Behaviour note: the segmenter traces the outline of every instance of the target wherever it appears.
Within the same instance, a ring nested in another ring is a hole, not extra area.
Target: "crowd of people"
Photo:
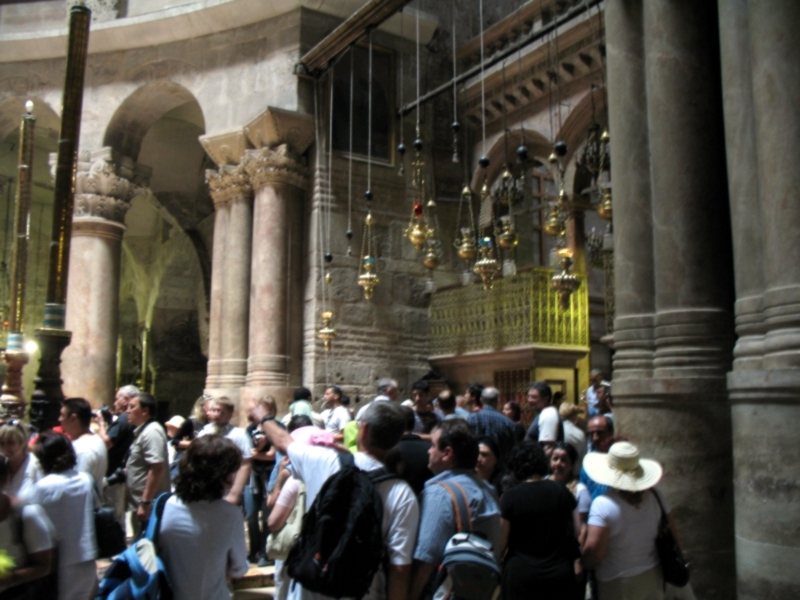
[[[663,598],[664,589],[655,542],[663,511],[675,534],[669,507],[655,487],[662,474],[657,462],[641,458],[636,447],[615,435],[610,385],[594,372],[580,404],[559,403],[547,382],[530,383],[525,402],[503,401],[497,388],[470,385],[461,396],[446,388],[433,398],[428,381],[415,382],[408,400],[400,403],[398,383],[388,377],[377,382],[377,395],[355,412],[343,391],[335,385],[326,388],[317,412],[309,389],[297,388],[287,414],[279,418],[275,401],[269,396],[245,404],[248,428],[232,425],[236,405],[226,397],[201,396],[190,416],[171,418],[164,426],[156,420],[156,399],[130,385],[119,389],[112,409],[94,412],[86,399],[65,399],[57,428],[31,437],[24,423],[12,420],[0,425],[0,540],[15,565],[0,576],[0,599],[44,597],[43,584],[60,599],[87,600],[95,591],[97,547],[91,510],[100,503],[110,505],[135,538],[140,536],[159,494],[171,492],[160,518],[158,550],[176,600],[229,599],[228,580],[245,576],[250,565],[275,565],[275,600],[328,598],[324,591],[307,589],[290,576],[287,557],[308,513],[333,477],[350,464],[369,474],[384,473],[373,485],[382,505],[380,528],[386,560],[369,585],[368,599],[415,600],[441,596],[457,583],[440,575],[449,540],[468,523],[469,533],[487,541],[500,568],[499,593],[502,599],[649,600]]]

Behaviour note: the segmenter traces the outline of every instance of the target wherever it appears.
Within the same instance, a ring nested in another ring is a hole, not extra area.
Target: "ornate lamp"
[[[362,249],[358,280],[358,285],[363,288],[365,300],[370,301],[373,295],[374,289],[380,282],[377,272],[377,264],[374,251],[374,244],[372,233],[373,217],[371,211],[369,211],[364,222],[364,232],[362,240]]]
[[[489,290],[493,288],[494,278],[499,270],[498,261],[493,255],[493,243],[491,238],[487,236],[480,239],[478,244],[481,257],[475,264],[473,268],[474,273],[480,276],[485,290]]]
[[[561,271],[553,275],[551,282],[552,289],[558,293],[561,308],[565,310],[569,308],[571,295],[580,287],[580,279],[570,271],[572,264],[572,251],[567,248],[563,248],[558,251],[560,258]]]
[[[319,329],[317,337],[324,342],[325,352],[330,352],[331,347],[331,343],[336,336],[336,331],[332,324],[334,315],[332,311],[323,311],[321,315],[323,326]]]

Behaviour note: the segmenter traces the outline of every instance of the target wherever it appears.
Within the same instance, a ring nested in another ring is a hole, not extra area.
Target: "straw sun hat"
[[[640,458],[638,448],[627,442],[617,442],[611,446],[607,454],[593,452],[586,455],[583,462],[583,466],[589,476],[598,483],[620,490],[635,492],[644,491],[656,485],[660,479],[663,471],[661,465],[653,460]]]

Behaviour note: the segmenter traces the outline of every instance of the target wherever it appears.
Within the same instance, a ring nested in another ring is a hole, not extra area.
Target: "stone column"
[[[208,170],[206,174],[206,179],[212,190],[211,194],[214,201],[215,213],[212,255],[212,266],[209,311],[209,333],[206,393],[221,387],[221,380],[222,344],[221,339],[223,324],[223,310],[225,247],[229,216],[229,206],[227,195],[215,192],[213,187],[220,177],[216,171]]]
[[[797,425],[800,420],[800,262],[800,175],[796,166],[800,156],[800,142],[796,134],[800,125],[800,81],[796,75],[800,52],[796,31],[800,18],[800,4],[791,0],[748,0],[745,9],[740,1],[726,10],[735,11],[741,26],[746,9],[749,44],[735,59],[744,62],[751,60],[749,67],[754,114],[763,255],[763,305],[764,325],[763,362],[752,370],[735,369],[727,376],[732,408],[736,503],[736,545],[739,600],[800,598],[800,536],[795,525],[800,519],[797,488],[799,455]],[[755,201],[748,208],[756,212]]]
[[[115,395],[121,251],[125,215],[134,196],[146,190],[136,183],[142,183],[145,176],[142,169],[134,170],[132,161],[120,158],[110,147],[91,154],[83,153],[78,168],[69,269],[69,281],[66,316],[66,329],[72,332],[72,342],[65,350],[62,357],[62,375],[65,396],[85,397],[94,407],[112,403]]]
[[[614,324],[614,381],[651,376],[653,367],[653,330],[655,306],[653,260],[653,240],[644,56],[642,0],[608,0],[605,13],[608,75],[608,94],[611,147],[613,201],[615,302],[616,316]]]
[[[247,368],[251,238],[252,234],[252,191],[244,167],[223,165],[218,172],[211,171],[206,173],[217,213],[215,221],[214,250],[212,264],[211,318],[209,336],[209,368],[207,388],[216,388],[213,393],[226,395],[235,400],[239,398],[239,389],[244,385]]]
[[[247,175],[241,163],[248,143],[242,127],[219,133],[200,136],[199,141],[209,156],[218,166],[218,170],[206,170],[206,177],[215,208],[209,317],[209,336],[206,386],[204,392],[215,396],[226,395],[237,403],[245,378],[246,370],[249,308],[249,266],[251,246],[252,192]]]
[[[751,69],[749,58],[749,37],[746,0],[730,0],[719,4],[719,24],[728,176],[733,240],[736,298],[735,304],[737,341],[734,352],[734,370],[762,369],[764,346],[763,302],[764,282],[762,219],[758,202],[759,186],[756,148]]]
[[[614,384],[618,431],[641,447],[642,455],[658,459],[666,471],[660,486],[671,504],[692,570],[692,584],[698,598],[733,598],[735,583],[730,409],[727,403],[725,376],[730,367],[733,332],[733,281],[721,101],[716,4],[649,0],[643,2],[645,67],[650,160],[655,288],[655,350],[652,376],[626,380]],[[624,289],[627,283],[618,283],[617,290]]]
[[[242,162],[247,172],[254,195],[250,298],[249,347],[246,386],[242,391],[242,401],[268,393],[278,401],[279,407],[289,405],[292,388],[302,383],[303,297],[303,273],[304,205],[310,178],[302,156],[315,138],[312,116],[270,107],[244,128],[247,138],[257,150],[248,150]]]

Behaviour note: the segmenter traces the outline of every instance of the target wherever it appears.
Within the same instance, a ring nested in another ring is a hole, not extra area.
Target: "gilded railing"
[[[587,286],[585,276],[579,275],[582,286],[572,295],[570,307],[565,310],[560,307],[558,297],[550,285],[552,270],[540,268],[519,273],[516,277],[497,280],[493,289],[487,292],[479,284],[442,290],[433,295],[430,307],[430,348],[432,356],[450,355],[483,350],[496,350],[508,347],[531,345],[589,347],[589,319]]]

